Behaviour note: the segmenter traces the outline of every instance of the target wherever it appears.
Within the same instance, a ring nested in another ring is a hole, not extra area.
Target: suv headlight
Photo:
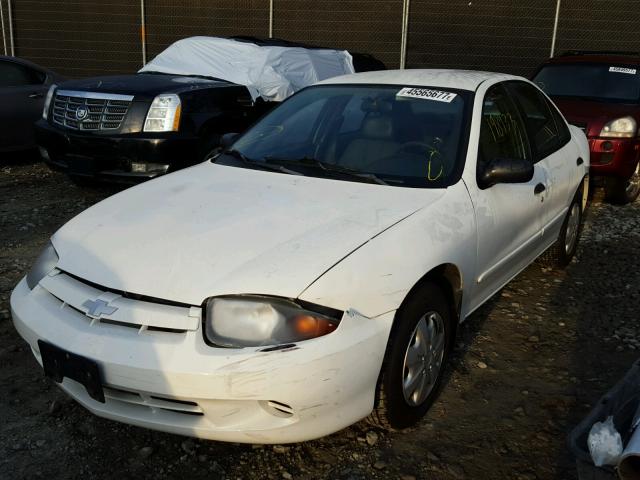
[[[42,114],[42,118],[47,121],[50,106],[55,90],[58,86],[54,84],[52,84],[49,89],[46,95]]]
[[[215,346],[237,348],[287,344],[319,337],[333,332],[337,328],[340,319],[308,310],[293,302],[285,299],[256,296],[211,297],[206,303],[205,318],[205,337],[207,342]]]
[[[177,131],[179,127],[181,112],[181,101],[178,95],[174,94],[163,94],[155,97],[151,105],[147,114],[143,130],[146,132],[164,132]]]
[[[41,280],[55,268],[58,262],[59,257],[50,241],[37,258],[27,275],[26,279],[28,287],[31,289],[35,288]]]
[[[636,136],[637,126],[637,122],[633,117],[627,116],[626,117],[622,117],[609,122],[604,126],[600,133],[600,137],[619,138],[628,138]]]

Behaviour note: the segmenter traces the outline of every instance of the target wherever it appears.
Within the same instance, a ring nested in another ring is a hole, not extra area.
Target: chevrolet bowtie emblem
[[[98,318],[102,315],[110,315],[116,312],[119,308],[109,306],[107,301],[102,300],[99,299],[95,300],[87,300],[81,305],[89,310],[86,313],[89,317]]]

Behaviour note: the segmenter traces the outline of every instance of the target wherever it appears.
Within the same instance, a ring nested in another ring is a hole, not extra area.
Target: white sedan
[[[13,322],[48,375],[84,407],[103,417],[163,431],[233,442],[277,443],[301,441],[330,434],[366,417],[384,427],[398,429],[416,424],[435,400],[458,325],[542,253],[558,266],[567,265],[576,251],[588,186],[589,148],[583,132],[567,123],[553,104],[536,86],[522,78],[492,73],[434,70],[367,72],[328,80],[297,93],[237,139],[226,139],[226,150],[212,160],[119,193],[86,210],[57,231],[27,276],[16,286],[11,298]]]

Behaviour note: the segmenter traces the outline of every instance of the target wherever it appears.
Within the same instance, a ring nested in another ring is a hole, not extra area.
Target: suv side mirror
[[[221,136],[220,144],[223,150],[227,150],[236,140],[240,135],[239,133],[227,133]]]
[[[502,183],[525,183],[531,180],[534,174],[534,166],[529,160],[504,158],[497,158],[490,161],[485,165],[483,170],[479,172],[478,182],[480,187],[483,189],[489,188],[494,185]]]

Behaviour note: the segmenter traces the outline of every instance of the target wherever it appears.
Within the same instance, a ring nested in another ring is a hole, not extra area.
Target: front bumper
[[[609,139],[596,137],[598,138],[589,138],[591,158],[590,162],[592,175],[607,176],[615,176],[627,179],[632,175],[640,158],[640,139],[635,138],[629,139]]]
[[[198,138],[175,132],[156,134],[137,133],[133,134],[115,134],[111,135],[84,133],[52,125],[46,121],[40,120],[35,125],[35,135],[43,160],[53,168],[79,177],[107,179],[124,182],[134,182],[152,178],[172,170],[184,167],[197,162]],[[154,165],[149,171],[132,171],[132,164]]]
[[[130,424],[173,433],[216,440],[252,443],[282,443],[308,440],[333,433],[367,416],[373,407],[375,389],[393,318],[394,312],[369,319],[353,311],[346,312],[337,330],[327,336],[304,342],[285,350],[263,351],[255,348],[223,349],[206,346],[200,326],[180,333],[127,328],[119,324],[93,321],[80,311],[56,297],[41,285],[29,290],[24,279],[15,288],[11,297],[11,311],[16,330],[29,343],[37,360],[41,363],[37,340],[42,339],[68,351],[96,361],[101,371],[106,401],[101,403],[92,399],[81,384],[65,378],[61,386],[70,396],[96,415]],[[148,313],[137,315],[134,308],[132,317],[143,317]]]

